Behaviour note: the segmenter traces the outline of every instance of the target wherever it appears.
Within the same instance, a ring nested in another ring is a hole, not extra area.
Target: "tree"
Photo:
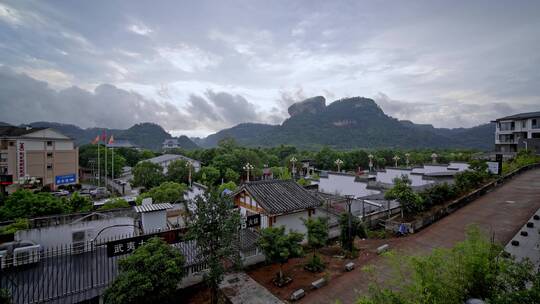
[[[292,179],[292,176],[288,168],[286,167],[284,167],[280,172],[278,176],[279,179],[282,180],[288,180]]]
[[[285,229],[284,225],[279,227],[269,227],[261,230],[260,237],[258,241],[258,245],[264,253],[268,263],[279,263],[279,270],[273,282],[278,286],[282,286],[292,279],[284,277],[282,268],[283,264],[287,262],[289,258],[301,256],[304,253],[300,244],[303,239],[303,234],[297,232],[291,231],[287,234],[285,233]]]
[[[131,207],[129,203],[124,199],[120,198],[116,198],[108,201],[102,206],[99,208],[97,209],[100,211],[104,211],[114,209],[128,208]]]
[[[211,166],[207,166],[202,168],[201,169],[198,173],[198,180],[202,183],[210,186],[215,185],[217,184],[220,178],[220,171],[216,168]]]
[[[155,164],[148,161],[144,161],[137,164],[133,169],[133,186],[141,186],[147,189],[151,189],[151,188],[159,185],[164,180],[163,169],[159,164]]]
[[[152,203],[176,203],[184,201],[184,195],[187,190],[187,185],[174,182],[164,182],[158,186],[153,188],[146,192],[140,195],[137,199],[138,202],[142,202],[142,199],[147,198],[152,198]]]
[[[307,229],[307,236],[308,244],[313,250],[313,254],[310,260],[306,266],[307,269],[313,272],[318,272],[323,271],[325,267],[324,263],[321,259],[317,254],[317,250],[325,246],[328,240],[328,236],[329,232],[328,222],[327,218],[321,217],[316,218],[309,218],[306,220],[303,219],[303,223]]]
[[[74,192],[67,200],[67,203],[71,210],[69,211],[74,212],[87,212],[92,210],[93,206],[93,205],[92,201],[88,197],[80,195],[78,192]]]
[[[236,190],[237,186],[234,182],[228,182],[223,184],[218,187],[218,191],[220,194],[223,193],[224,190],[227,189],[231,191],[232,191]]]
[[[225,269],[223,264],[225,259],[230,258],[237,259],[236,254],[236,239],[240,223],[240,213],[234,208],[234,205],[228,196],[222,197],[216,192],[211,192],[203,196],[199,196],[195,199],[196,211],[191,216],[188,231],[188,237],[195,240],[199,249],[199,258],[207,265],[209,270],[204,275],[205,280],[212,292],[211,302],[216,304],[219,285],[223,279]]]
[[[7,198],[4,205],[0,209],[0,220],[8,220],[18,218],[30,218],[49,215],[62,214],[69,212],[71,208],[62,200],[48,193],[34,193],[28,190],[21,189],[16,191]]]
[[[224,175],[224,179],[229,182],[233,182],[235,183],[239,181],[240,175],[236,172],[230,168],[227,168]]]
[[[367,237],[367,231],[363,223],[355,216],[351,214],[347,213],[341,214],[339,219],[340,229],[340,243],[342,248],[352,254],[356,251],[354,245],[354,241],[356,237],[365,238]]]
[[[384,196],[386,200],[397,200],[400,204],[402,212],[402,217],[404,211],[411,212],[417,212],[423,210],[424,206],[422,198],[418,193],[414,192],[411,186],[411,181],[406,175],[402,175],[401,178],[394,178],[394,186],[386,192]]]
[[[13,303],[11,298],[11,294],[10,294],[9,290],[2,288],[0,288],[0,303],[6,304],[10,304]]]
[[[185,273],[183,269],[185,260],[178,249],[172,247],[158,238],[152,238],[143,245],[135,250],[131,255],[119,261],[119,267],[120,273],[111,286],[106,291],[104,297],[105,303],[109,304],[152,303],[173,303],[177,301],[173,296]]]
[[[187,165],[187,162],[183,160],[175,160],[170,163],[167,168],[167,180],[173,182],[179,183],[183,183],[187,184],[188,183],[189,175],[189,170],[190,170]]]

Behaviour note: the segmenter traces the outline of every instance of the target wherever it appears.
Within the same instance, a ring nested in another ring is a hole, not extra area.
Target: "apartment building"
[[[79,183],[78,173],[79,161],[78,148],[76,148],[72,139],[50,128],[25,128],[10,126],[2,126],[0,129],[0,173],[4,186],[11,184],[7,190],[15,189],[22,184],[30,181],[56,189],[58,186]]]
[[[495,120],[496,125],[495,140],[495,151],[505,154],[512,154],[524,149],[535,151],[538,154],[540,154],[540,112],[531,112],[527,113],[523,113],[500,118]]]

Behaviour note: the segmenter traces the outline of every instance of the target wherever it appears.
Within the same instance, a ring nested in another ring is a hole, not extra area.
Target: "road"
[[[385,240],[391,247],[411,254],[426,253],[437,247],[451,247],[457,242],[464,240],[467,227],[472,224],[476,224],[486,233],[494,237],[495,241],[503,245],[510,241],[522,226],[540,207],[540,169],[534,169],[519,175],[498,188],[465,206],[448,216],[417,233],[408,237]],[[366,294],[370,281],[369,276],[359,268],[365,265],[358,265],[355,270],[330,281],[324,288],[310,292],[302,299],[300,303],[334,303],[339,300],[343,303],[353,303],[361,294]],[[377,268],[378,277],[383,280],[388,279],[391,274],[390,267],[384,263],[383,258],[377,257],[369,262]]]

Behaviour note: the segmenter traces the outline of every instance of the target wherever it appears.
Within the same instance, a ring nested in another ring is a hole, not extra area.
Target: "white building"
[[[496,126],[495,137],[495,151],[505,154],[512,154],[524,149],[532,150],[539,154],[540,154],[540,112],[531,112],[527,113],[523,113],[495,119]]]
[[[253,215],[261,220],[253,227],[256,229],[265,228],[273,226],[285,226],[287,231],[292,230],[305,234],[307,231],[302,220],[314,216],[318,216],[322,215],[316,208],[322,205],[322,200],[302,187],[292,180],[262,180],[242,184],[239,189],[233,193],[234,203],[240,210],[242,217],[248,218]]]
[[[318,188],[320,192],[330,194],[343,196],[347,195],[351,195],[355,197],[361,197],[380,193],[380,191],[368,189],[368,185],[367,181],[359,181],[356,175],[352,174],[335,172],[329,172],[325,175],[321,175],[318,184]]]
[[[182,155],[176,154],[164,154],[159,156],[145,160],[143,161],[148,161],[153,163],[158,164],[163,168],[163,173],[166,174],[167,172],[167,168],[170,163],[177,160],[181,160],[189,162],[192,164],[194,172],[198,172],[200,170],[201,166],[201,162],[197,160],[192,159]]]

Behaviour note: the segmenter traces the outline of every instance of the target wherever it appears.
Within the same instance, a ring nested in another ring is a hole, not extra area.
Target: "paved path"
[[[422,253],[427,252],[436,247],[450,247],[465,238],[465,232],[468,225],[475,224],[488,234],[493,235],[496,241],[502,244],[506,244],[522,226],[540,207],[540,168],[523,173],[496,189],[419,232],[408,237],[387,240],[391,247],[403,250],[409,253]],[[364,265],[360,265],[354,271],[347,273],[329,282],[328,286],[318,290],[309,292],[306,297],[302,299],[300,303],[334,303],[339,300],[343,303],[353,303],[358,296],[366,293],[370,280],[367,274],[360,269]],[[376,258],[370,263],[379,269],[383,279],[389,277],[391,272],[383,262],[381,258]]]
[[[283,302],[273,295],[269,291],[246,274],[242,272],[230,274],[225,276],[220,288],[232,304],[283,304]]]

